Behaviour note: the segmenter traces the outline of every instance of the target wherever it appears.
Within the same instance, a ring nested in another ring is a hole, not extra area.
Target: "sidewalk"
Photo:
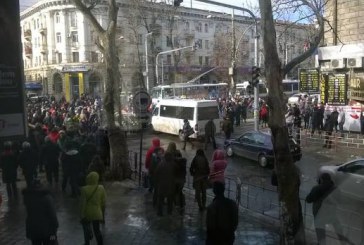
[[[103,230],[105,244],[115,245],[126,244],[197,244],[204,244],[205,234],[205,213],[200,213],[194,199],[191,191],[186,190],[186,210],[183,216],[179,215],[175,210],[172,216],[168,216],[158,217],[152,206],[152,195],[145,189],[138,188],[132,181],[121,182],[106,183],[107,197],[106,224]],[[5,200],[0,210],[0,245],[14,245],[31,244],[25,237],[25,211],[21,195],[18,200],[10,201],[6,201],[6,195],[4,191],[4,185],[0,185],[0,189]],[[54,191],[57,206],[57,210],[60,226],[58,232],[59,244],[70,245],[83,243],[82,227],[79,223],[78,208],[78,201],[73,199],[59,191]],[[235,244],[278,244],[279,238],[277,227],[263,222],[257,217],[255,217],[246,212],[240,212],[238,231],[236,233],[236,240]],[[23,187],[23,181],[19,184]]]

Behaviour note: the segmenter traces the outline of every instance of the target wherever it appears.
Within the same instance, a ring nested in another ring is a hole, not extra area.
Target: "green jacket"
[[[90,172],[86,178],[86,186],[82,187],[81,190],[80,204],[81,212],[81,220],[85,219],[88,221],[100,220],[99,221],[103,220],[103,213],[105,209],[105,202],[106,196],[104,187],[102,185],[98,185],[99,179],[99,175],[95,172]]]

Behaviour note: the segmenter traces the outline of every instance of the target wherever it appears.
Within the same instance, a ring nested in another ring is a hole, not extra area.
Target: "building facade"
[[[323,45],[318,51],[318,57],[316,65],[320,69],[321,75],[321,83],[323,87],[326,85],[328,94],[332,90],[341,90],[343,94],[347,94],[346,104],[364,104],[364,69],[363,65],[364,49],[364,25],[362,20],[364,11],[364,1],[358,0],[329,0],[326,6],[325,17],[328,21],[325,27],[325,35]],[[332,87],[332,81],[339,81],[339,88]]]
[[[223,82],[230,82],[229,70],[233,58],[236,68],[235,84],[250,79],[250,70],[254,63],[254,27],[252,19],[247,17],[238,15],[233,16],[210,11],[180,7],[175,7],[161,3],[119,0],[119,6],[117,36],[118,53],[122,78],[119,87],[124,91],[131,91],[136,87],[145,87],[147,75],[150,88],[158,84],[170,84],[176,82],[186,82],[198,77],[200,82],[206,83]],[[95,43],[95,32],[83,15],[76,9],[71,0],[43,0],[21,13],[21,21],[25,75],[27,84],[35,81],[42,84],[43,89],[42,93],[59,97],[64,96],[68,101],[85,93],[93,95],[102,95],[104,90],[105,78],[103,66],[103,58]],[[283,64],[287,62],[304,51],[304,44],[309,38],[309,27],[302,25],[294,25],[287,23],[277,23],[277,48]],[[107,26],[107,4],[103,2],[92,11],[103,28]],[[310,67],[312,60],[300,65],[302,67]],[[262,53],[259,49],[260,64],[264,64]],[[298,71],[294,71],[290,76],[296,79]],[[148,62],[148,73],[146,73],[146,66]],[[177,52],[172,51],[176,49],[182,49]]]

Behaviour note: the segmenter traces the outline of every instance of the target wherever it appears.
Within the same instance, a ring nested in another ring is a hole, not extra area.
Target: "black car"
[[[225,148],[226,152],[229,157],[236,155],[244,157],[253,160],[257,161],[261,167],[266,167],[270,164],[274,164],[274,154],[273,147],[271,139],[271,134],[268,132],[254,131],[250,131],[243,134],[237,138],[228,140],[225,143]],[[289,141],[290,150],[293,156],[295,162],[300,160],[302,156],[300,144],[299,146],[293,138],[290,138]]]

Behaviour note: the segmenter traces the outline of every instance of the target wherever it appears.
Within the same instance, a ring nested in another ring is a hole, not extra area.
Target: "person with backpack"
[[[209,163],[203,150],[201,149],[196,150],[196,154],[191,163],[190,170],[189,168],[190,173],[193,178],[193,187],[195,190],[195,199],[198,204],[200,212],[201,211],[205,210],[206,206],[206,190],[208,186],[208,178],[210,171],[209,167]]]
[[[149,186],[149,192],[153,192],[153,188],[154,188],[151,178],[150,168],[151,168],[153,152],[154,153],[157,148],[160,148],[160,140],[158,137],[154,137],[152,140],[152,146],[150,146],[146,154],[145,159],[145,167],[148,172]]]

